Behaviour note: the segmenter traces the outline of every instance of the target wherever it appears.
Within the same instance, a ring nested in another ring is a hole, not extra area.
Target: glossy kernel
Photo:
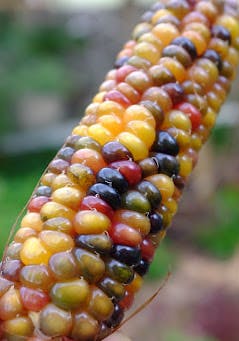
[[[74,224],[75,231],[79,234],[96,234],[104,232],[108,230],[111,224],[109,218],[105,215],[99,212],[95,211],[88,210],[84,210],[77,213],[74,219],[73,226]]]
[[[174,191],[174,185],[173,180],[168,176],[163,174],[159,174],[157,175],[153,175],[147,178],[146,179],[154,184],[159,190],[162,196],[162,200],[165,201],[167,201],[173,195]]]
[[[72,318],[71,313],[57,307],[57,306],[53,304],[49,304],[41,311],[39,320],[40,324],[40,330],[46,335],[52,337],[62,336],[66,336],[70,333],[72,326]]]
[[[132,154],[135,161],[138,161],[143,159],[147,157],[148,155],[148,149],[145,143],[138,137],[134,134],[127,132],[123,132],[117,136],[117,140],[127,148]]]
[[[85,341],[94,340],[98,334],[99,330],[99,326],[98,321],[86,312],[82,312],[75,314],[73,320],[73,326],[71,334],[71,337],[75,340]]]
[[[38,238],[35,237],[31,237],[25,241],[21,250],[20,255],[21,260],[25,265],[42,264],[48,264],[48,261],[51,255],[51,253],[45,248],[43,244]]]
[[[52,196],[52,200],[58,203],[68,207],[74,210],[80,209],[79,208],[80,204],[85,194],[84,191],[81,191],[75,188],[66,187],[62,187],[53,192]]]
[[[89,298],[90,293],[90,289],[86,281],[82,279],[78,279],[74,280],[65,282],[59,282],[54,285],[51,289],[50,295],[53,302],[55,304],[60,308],[68,310],[79,309],[87,303]]]
[[[114,306],[110,298],[108,298],[106,294],[101,290],[97,288],[94,288],[91,293],[91,295],[89,307],[89,313],[93,316],[99,321],[104,321],[110,318],[114,310]]]
[[[103,277],[105,270],[105,265],[102,259],[97,255],[91,252],[85,250],[81,248],[76,248],[72,251],[76,259],[79,270],[79,275],[84,277],[85,281],[86,279],[88,283],[93,283],[97,282]]]
[[[48,220],[49,219],[60,217],[66,218],[70,220],[74,218],[75,212],[69,208],[64,205],[60,204],[56,202],[47,202],[41,209],[40,214],[43,222]]]
[[[50,231],[44,230],[46,231],[42,231],[39,235],[39,238],[46,249],[50,251],[52,253],[58,252],[65,251],[72,249],[74,245],[74,241],[73,240],[69,235],[62,232],[48,230]]]
[[[88,148],[84,148],[79,150],[74,153],[71,162],[72,160],[72,164],[81,164],[88,167],[93,170],[93,172],[97,173],[101,168],[105,166],[105,163],[100,153],[94,150]]]
[[[42,229],[42,222],[41,217],[39,213],[31,212],[25,215],[21,222],[21,227],[23,228],[28,227],[26,228],[31,228],[37,232],[40,232]]]

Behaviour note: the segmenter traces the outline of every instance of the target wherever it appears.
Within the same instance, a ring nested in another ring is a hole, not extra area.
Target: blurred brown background
[[[0,0],[0,9],[0,187],[0,220],[1,250],[3,250],[8,233],[19,211],[25,204],[42,172],[73,127],[83,114],[84,108],[94,95],[106,72],[112,67],[115,56],[145,9],[149,6],[152,1],[94,0],[85,1],[79,0],[36,0],[16,1]],[[173,224],[168,237],[159,249],[144,289],[140,295],[136,306],[148,299],[157,289],[169,270],[173,273],[164,290],[152,303],[122,329],[136,341],[239,341],[238,317],[239,313],[239,226],[239,168],[238,149],[239,135],[238,131],[239,81],[233,85],[229,100],[222,110],[220,118],[208,144],[202,151],[200,161],[182,200],[179,213]]]

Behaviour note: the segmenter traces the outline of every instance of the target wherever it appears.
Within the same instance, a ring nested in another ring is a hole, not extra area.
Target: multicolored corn
[[[50,165],[29,203],[27,211],[2,263],[0,282],[0,312],[1,340],[13,341],[68,340],[91,341],[102,340],[120,324],[126,310],[130,308],[153,259],[155,250],[164,236],[177,209],[177,204],[185,184],[197,161],[199,151],[215,123],[217,114],[227,95],[239,61],[239,22],[233,2],[193,0],[165,0],[155,4],[143,17],[143,21],[134,29],[132,37],[117,57],[114,69],[109,72],[98,93],[86,110],[84,117]]]

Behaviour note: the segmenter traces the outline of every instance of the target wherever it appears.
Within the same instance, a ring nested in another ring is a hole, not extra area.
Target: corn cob
[[[9,245],[1,266],[0,295],[1,340],[67,340],[93,341],[103,339],[119,326],[126,310],[130,308],[148,270],[156,249],[165,234],[177,209],[177,204],[189,175],[197,162],[198,153],[215,123],[217,114],[227,95],[239,60],[239,26],[236,7],[233,2],[190,0],[165,0],[155,4],[142,18],[142,22],[133,31],[132,38],[118,55],[113,69],[107,75],[92,103],[86,108],[85,115],[47,169],[32,197],[13,242]]]

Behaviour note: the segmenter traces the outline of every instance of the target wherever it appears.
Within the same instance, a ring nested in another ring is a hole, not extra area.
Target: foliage
[[[17,216],[28,200],[40,176],[47,164],[53,157],[54,153],[52,152],[45,152],[34,155],[36,156],[31,155],[16,157],[5,160],[1,160],[0,181],[0,205],[1,209],[0,222],[0,253],[4,248],[5,244],[11,228]]]
[[[231,256],[235,251],[238,246],[239,242],[238,224],[239,218],[238,201],[239,203],[239,188],[230,186],[222,189],[215,194],[215,199],[214,199],[216,211],[216,221],[213,222],[213,225],[206,226],[196,232],[196,236],[195,241],[200,247],[213,255],[222,258],[226,258]]]
[[[172,330],[174,331],[169,331],[165,336],[165,341],[216,341],[216,340],[211,338],[205,337],[196,337],[191,335],[187,335],[181,331],[177,330]]]
[[[0,91],[0,115],[1,119],[0,134],[14,127],[14,106],[19,98],[27,92],[45,92],[48,94],[54,93],[66,97],[73,87],[71,70],[68,64],[68,56],[75,51],[80,52],[84,47],[86,42],[84,38],[71,35],[68,32],[63,18],[59,16],[50,20],[44,20],[44,18],[36,18],[39,20],[33,20],[34,18],[29,17],[25,20],[13,14],[0,13],[0,18],[1,23],[0,32],[1,39],[0,62],[0,74],[1,78]]]
[[[150,270],[148,275],[148,279],[151,280],[155,280],[159,278],[164,278],[167,274],[167,273],[172,271],[174,268],[176,264],[176,255],[175,251],[176,250],[172,251],[172,247],[168,241],[163,241],[159,248],[157,250],[155,255],[154,260],[150,267]]]

